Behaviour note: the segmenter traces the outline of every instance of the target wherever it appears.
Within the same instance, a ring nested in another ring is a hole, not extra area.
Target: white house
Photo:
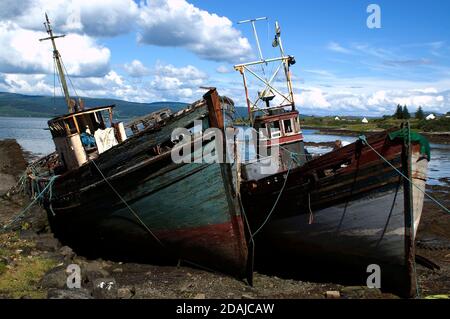
[[[365,116],[362,120],[362,123],[367,124],[368,122],[367,118]]]
[[[337,115],[334,120],[339,121],[340,119]]]
[[[428,120],[432,120],[436,119],[436,116],[434,114],[430,114],[424,119]]]

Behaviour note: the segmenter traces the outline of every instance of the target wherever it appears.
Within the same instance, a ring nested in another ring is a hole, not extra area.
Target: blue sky
[[[450,112],[450,1],[375,1],[351,0],[285,1],[282,6],[273,1],[150,0],[144,2],[129,0],[102,0],[98,1],[78,0],[25,0],[21,5],[11,0],[1,0],[0,5],[0,43],[4,49],[0,54],[0,90],[28,94],[53,94],[53,67],[49,42],[40,43],[35,39],[45,36],[43,28],[43,11],[47,11],[57,33],[63,32],[68,35],[57,43],[79,95],[95,97],[115,97],[132,101],[149,102],[163,100],[194,101],[202,96],[201,86],[214,86],[243,106],[245,102],[240,75],[232,69],[233,64],[254,59],[256,55],[255,44],[249,23],[241,26],[235,23],[239,20],[263,16],[270,18],[257,24],[265,58],[276,54],[270,45],[275,19],[280,22],[286,52],[296,57],[297,63],[292,68],[296,101],[301,112],[308,114],[344,114],[377,115],[392,113],[397,103],[407,104],[413,112],[420,104],[427,111]],[[367,16],[366,8],[371,2],[381,7],[381,29],[369,29],[366,24]]]

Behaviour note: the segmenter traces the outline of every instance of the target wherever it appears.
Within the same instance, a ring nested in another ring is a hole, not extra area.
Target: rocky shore
[[[70,247],[64,246],[53,236],[48,226],[45,212],[38,206],[34,206],[22,219],[10,225],[9,229],[0,233],[0,298],[88,298],[140,299],[145,298],[241,298],[245,299],[262,298],[399,298],[392,294],[361,286],[346,286],[336,283],[322,283],[294,280],[256,273],[253,288],[243,282],[222,274],[209,272],[184,266],[162,266],[98,259],[90,260],[78,255]],[[423,215],[423,221],[419,229],[417,253],[435,263],[439,268],[434,270],[418,265],[417,270],[422,297],[433,295],[444,295],[450,293],[450,216],[441,211],[430,201],[426,199]],[[0,228],[9,223],[30,202],[24,195],[8,193],[9,189],[14,186],[27,164],[26,156],[14,140],[0,141]],[[67,289],[67,267],[74,263],[80,267],[81,289]],[[450,206],[450,180],[445,180],[447,185],[430,187],[429,191],[447,206]]]

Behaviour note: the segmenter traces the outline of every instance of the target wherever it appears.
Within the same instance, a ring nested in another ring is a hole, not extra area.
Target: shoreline
[[[368,135],[384,131],[383,129],[364,131],[357,131],[349,129],[329,127],[312,126],[306,125],[302,125],[302,129],[307,129],[318,130],[317,134],[330,135],[353,136],[358,136],[362,134]],[[446,145],[450,144],[450,132],[417,132],[420,134],[425,136],[431,143],[442,144]]]

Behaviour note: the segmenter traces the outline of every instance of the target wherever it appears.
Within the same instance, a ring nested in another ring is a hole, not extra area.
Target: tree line
[[[409,119],[412,117],[411,116],[406,105],[402,106],[399,103],[393,116],[394,118],[399,119]],[[419,120],[423,120],[425,117],[425,115],[421,106],[419,106],[419,107],[415,113],[415,118]]]

